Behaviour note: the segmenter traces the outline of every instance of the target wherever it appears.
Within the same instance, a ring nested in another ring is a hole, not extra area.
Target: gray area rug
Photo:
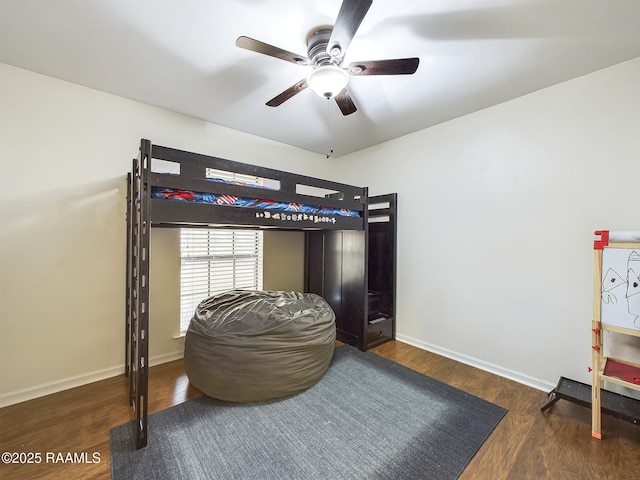
[[[370,352],[364,353],[348,346],[341,346],[336,349],[329,371],[316,385],[297,395],[273,401],[241,404],[223,402],[207,397],[198,398],[149,416],[148,447],[135,451],[133,423],[118,426],[110,431],[112,480],[151,479],[218,479],[222,480],[319,479],[423,479],[444,480],[457,478],[506,413],[505,409],[404,367]]]

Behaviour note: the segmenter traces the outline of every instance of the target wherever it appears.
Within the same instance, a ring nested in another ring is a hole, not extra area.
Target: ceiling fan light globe
[[[332,98],[339,94],[346,86],[349,80],[348,73],[341,68],[334,65],[326,65],[315,68],[311,71],[307,78],[307,85],[318,95],[325,98]]]

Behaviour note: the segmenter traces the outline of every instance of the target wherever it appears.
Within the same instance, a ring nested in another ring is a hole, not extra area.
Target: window
[[[180,332],[186,331],[197,305],[206,298],[233,289],[262,290],[262,232],[249,230],[201,229],[181,229],[181,281]]]
[[[262,232],[253,230],[203,229],[181,229],[180,244],[181,255],[180,318],[180,332],[186,331],[197,305],[206,298],[233,289],[262,290],[262,259],[263,249]],[[263,184],[262,179],[250,176],[235,174],[211,169],[207,169],[207,178],[217,178],[254,184]]]

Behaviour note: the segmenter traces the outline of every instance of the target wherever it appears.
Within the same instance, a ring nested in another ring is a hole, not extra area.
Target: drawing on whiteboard
[[[602,301],[607,304],[612,303],[617,303],[618,296],[622,296],[625,292],[627,283],[618,273],[611,268],[609,268],[604,276],[602,286]]]
[[[605,249],[603,253],[602,304],[602,323],[625,328],[640,329],[640,250],[632,249],[612,249]]]

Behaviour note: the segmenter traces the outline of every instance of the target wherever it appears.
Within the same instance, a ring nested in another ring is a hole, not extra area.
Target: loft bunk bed
[[[253,228],[262,229],[301,230],[313,235],[306,240],[305,291],[320,294],[330,304],[336,315],[337,339],[366,350],[363,340],[367,316],[367,299],[368,191],[366,187],[359,187],[156,145],[142,138],[137,157],[128,176],[127,209],[126,368],[130,386],[130,402],[136,412],[135,437],[136,449],[147,445],[149,323],[149,263],[150,235],[152,227]],[[263,184],[243,183],[216,177],[216,172],[246,175],[264,180]]]

